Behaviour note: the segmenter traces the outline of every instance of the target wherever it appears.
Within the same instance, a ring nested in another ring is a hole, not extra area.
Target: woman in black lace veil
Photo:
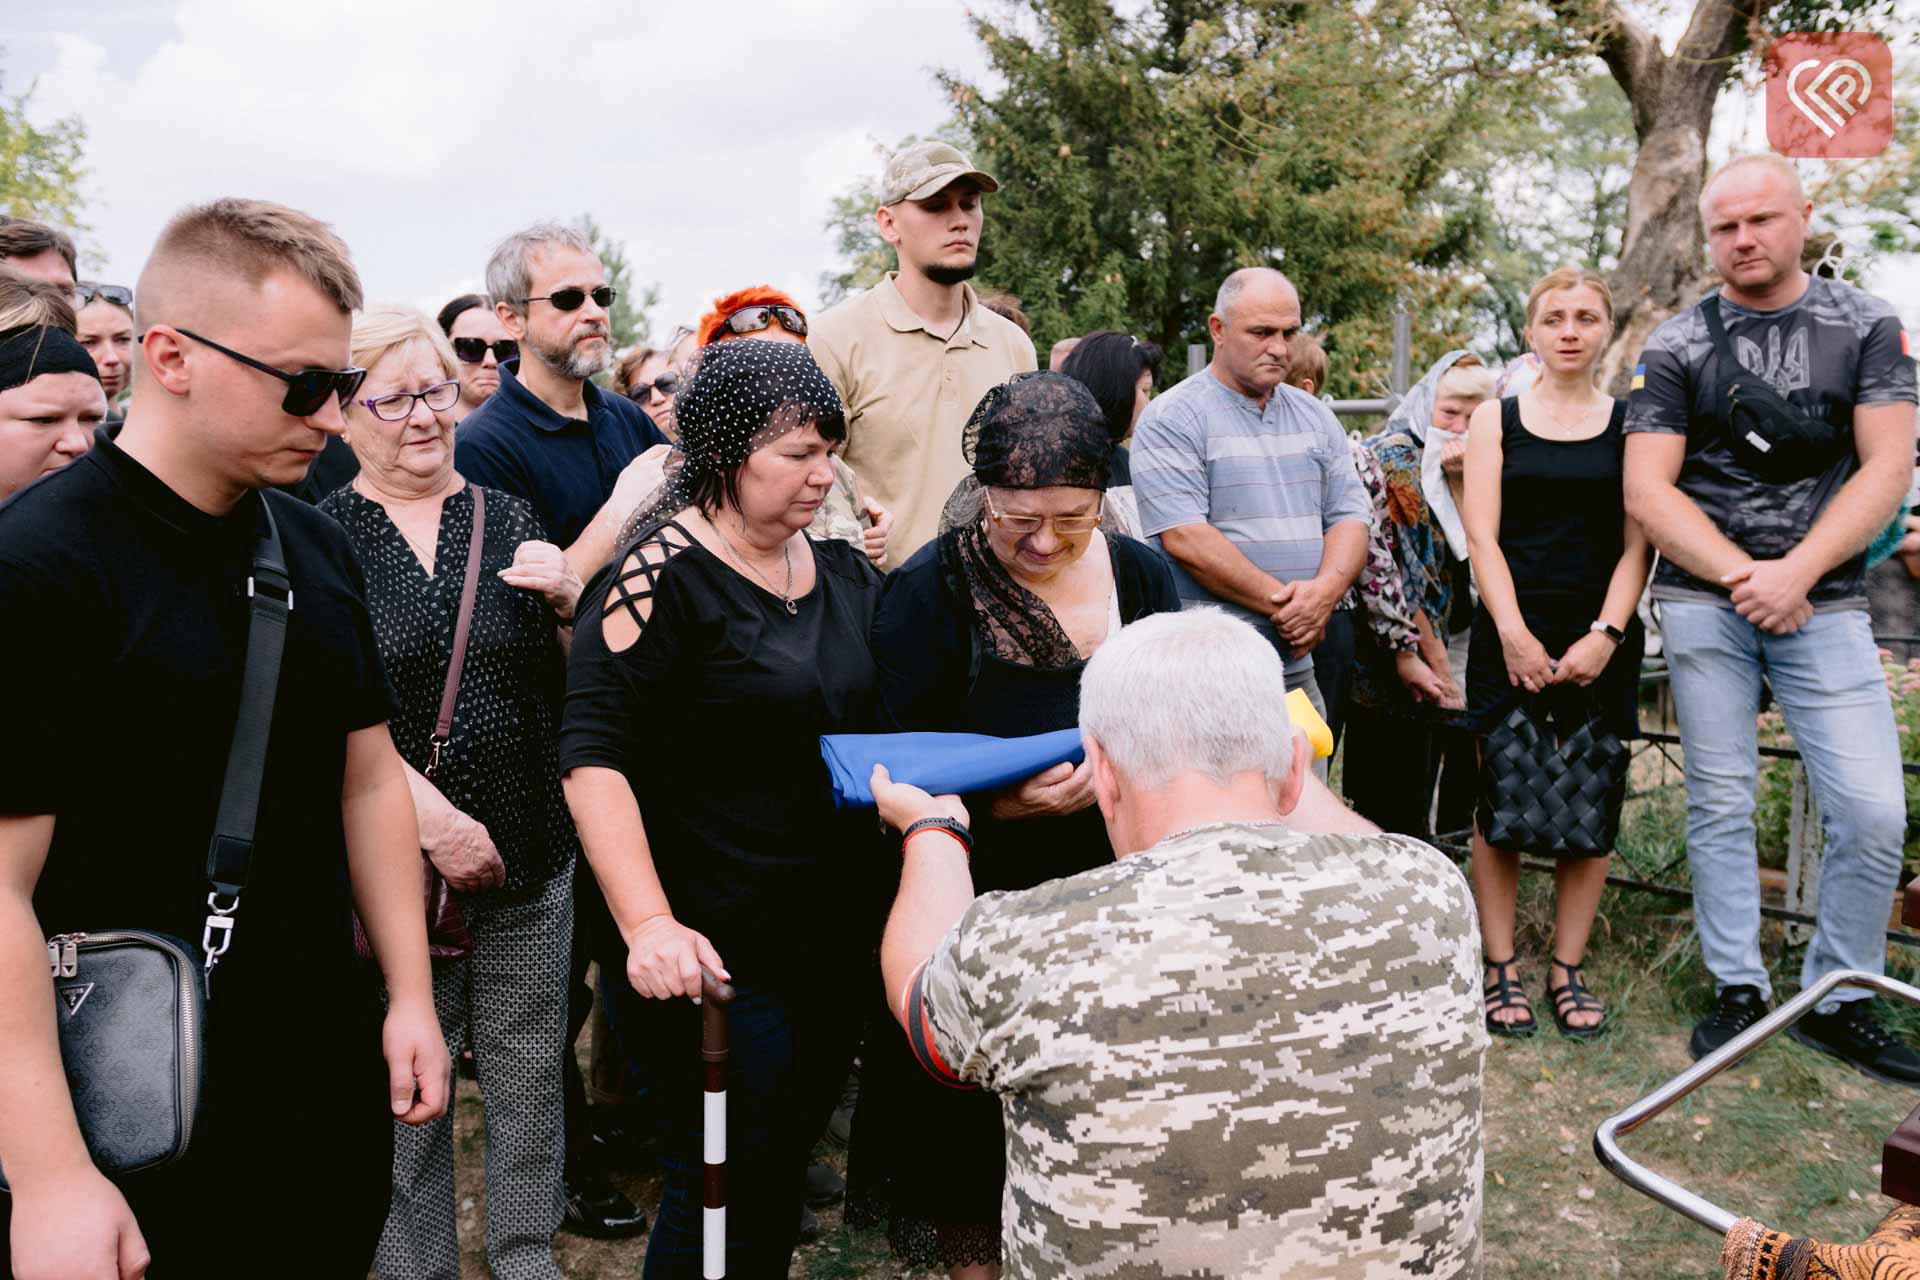
[[[871,635],[882,727],[900,731],[963,731],[1013,737],[1075,726],[1079,675],[1092,652],[1125,622],[1180,606],[1171,573],[1155,548],[1100,528],[1112,450],[1104,414],[1085,386],[1063,374],[1023,374],[986,394],[967,425],[962,448],[975,473],[966,486],[979,514],[942,533],[888,577]],[[883,1007],[876,1007],[853,1132],[850,1191],[855,1219],[885,1220],[891,1245],[905,1262],[968,1276],[992,1275],[1000,1262],[1004,1152],[999,1104],[992,1095],[956,1093],[923,1075]],[[966,797],[977,840],[972,870],[978,891],[1024,888],[1106,863],[1113,858],[1086,769],[1062,765],[999,793]]]

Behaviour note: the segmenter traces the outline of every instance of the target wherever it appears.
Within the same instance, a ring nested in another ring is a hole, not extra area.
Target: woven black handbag
[[[1631,753],[1618,735],[1606,729],[1592,699],[1522,698],[1483,739],[1477,819],[1481,836],[1498,849],[1547,855],[1595,856],[1609,852],[1615,845]]]

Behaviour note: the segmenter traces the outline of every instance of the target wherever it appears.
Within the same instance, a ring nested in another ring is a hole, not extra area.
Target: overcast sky
[[[944,67],[978,78],[985,66],[959,0],[761,0],[736,6],[554,0],[543,6],[483,0],[431,5],[412,0],[97,0],[86,5],[30,5],[7,19],[0,72],[10,93],[37,81],[31,111],[42,120],[78,113],[88,128],[87,241],[106,257],[97,277],[130,284],[166,216],[188,202],[234,193],[277,199],[332,221],[351,246],[371,300],[410,302],[428,309],[480,285],[489,248],[502,234],[536,218],[592,212],[611,235],[626,241],[637,281],[662,284],[655,333],[703,311],[716,293],[767,280],[814,305],[819,274],[836,263],[824,222],[833,196],[879,165],[874,145],[935,128],[948,114],[930,71]],[[1729,99],[1715,128],[1717,152],[1743,136],[1765,145],[1760,109]],[[1904,262],[1876,282],[1920,331],[1920,269]],[[1913,93],[1898,91],[1897,110],[1914,110]]]

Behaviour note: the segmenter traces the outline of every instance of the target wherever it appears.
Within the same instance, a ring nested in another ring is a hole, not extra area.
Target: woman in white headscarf
[[[1454,604],[1466,596],[1465,539],[1457,508],[1459,457],[1464,455],[1465,428],[1474,408],[1493,393],[1493,374],[1470,351],[1453,350],[1441,358],[1403,399],[1380,433],[1354,444],[1355,461],[1374,504],[1367,563],[1354,589],[1365,624],[1356,628],[1356,672],[1347,728],[1342,787],[1355,809],[1388,831],[1428,836],[1448,713],[1464,707],[1460,679],[1446,653],[1450,618],[1469,614]]]

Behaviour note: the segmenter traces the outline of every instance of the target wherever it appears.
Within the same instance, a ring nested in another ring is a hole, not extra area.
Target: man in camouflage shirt
[[[1464,878],[1442,854],[1411,838],[1381,835],[1346,811],[1308,774],[1308,748],[1284,717],[1284,668],[1253,626],[1211,608],[1142,619],[1103,643],[1082,677],[1081,720],[1096,791],[1119,861],[1026,891],[973,898],[962,804],[874,775],[881,816],[905,832],[903,878],[881,954],[891,1002],[925,1068],[948,1083],[999,1092],[1006,1116],[1008,1172],[1002,1222],[1010,1277],[1109,1277],[1480,1276],[1482,1066],[1488,1039],[1480,1016],[1476,917]]]
[[[1759,942],[1760,894],[1755,858],[1756,721],[1765,680],[1804,759],[1826,832],[1816,930],[1801,965],[1804,984],[1838,968],[1883,972],[1885,920],[1901,867],[1906,820],[1898,733],[1865,607],[1864,550],[1893,517],[1913,472],[1916,383],[1906,337],[1893,307],[1841,281],[1811,276],[1800,265],[1811,208],[1792,165],[1776,155],[1750,155],[1732,160],[1707,182],[1700,201],[1704,230],[1723,287],[1653,331],[1633,377],[1624,462],[1627,507],[1662,555],[1653,582],[1684,753],[1690,862],[1698,931],[1717,1001],[1690,1038],[1695,1058],[1714,1051],[1765,1014],[1771,985]],[[1793,477],[1759,473],[1720,418],[1734,371],[1722,368],[1706,321],[1709,306],[1717,308],[1734,357],[1798,412],[1848,428],[1825,466]],[[1920,1057],[1886,1031],[1864,991],[1846,990],[1794,1027],[1793,1037],[1887,1082],[1920,1087]]]

